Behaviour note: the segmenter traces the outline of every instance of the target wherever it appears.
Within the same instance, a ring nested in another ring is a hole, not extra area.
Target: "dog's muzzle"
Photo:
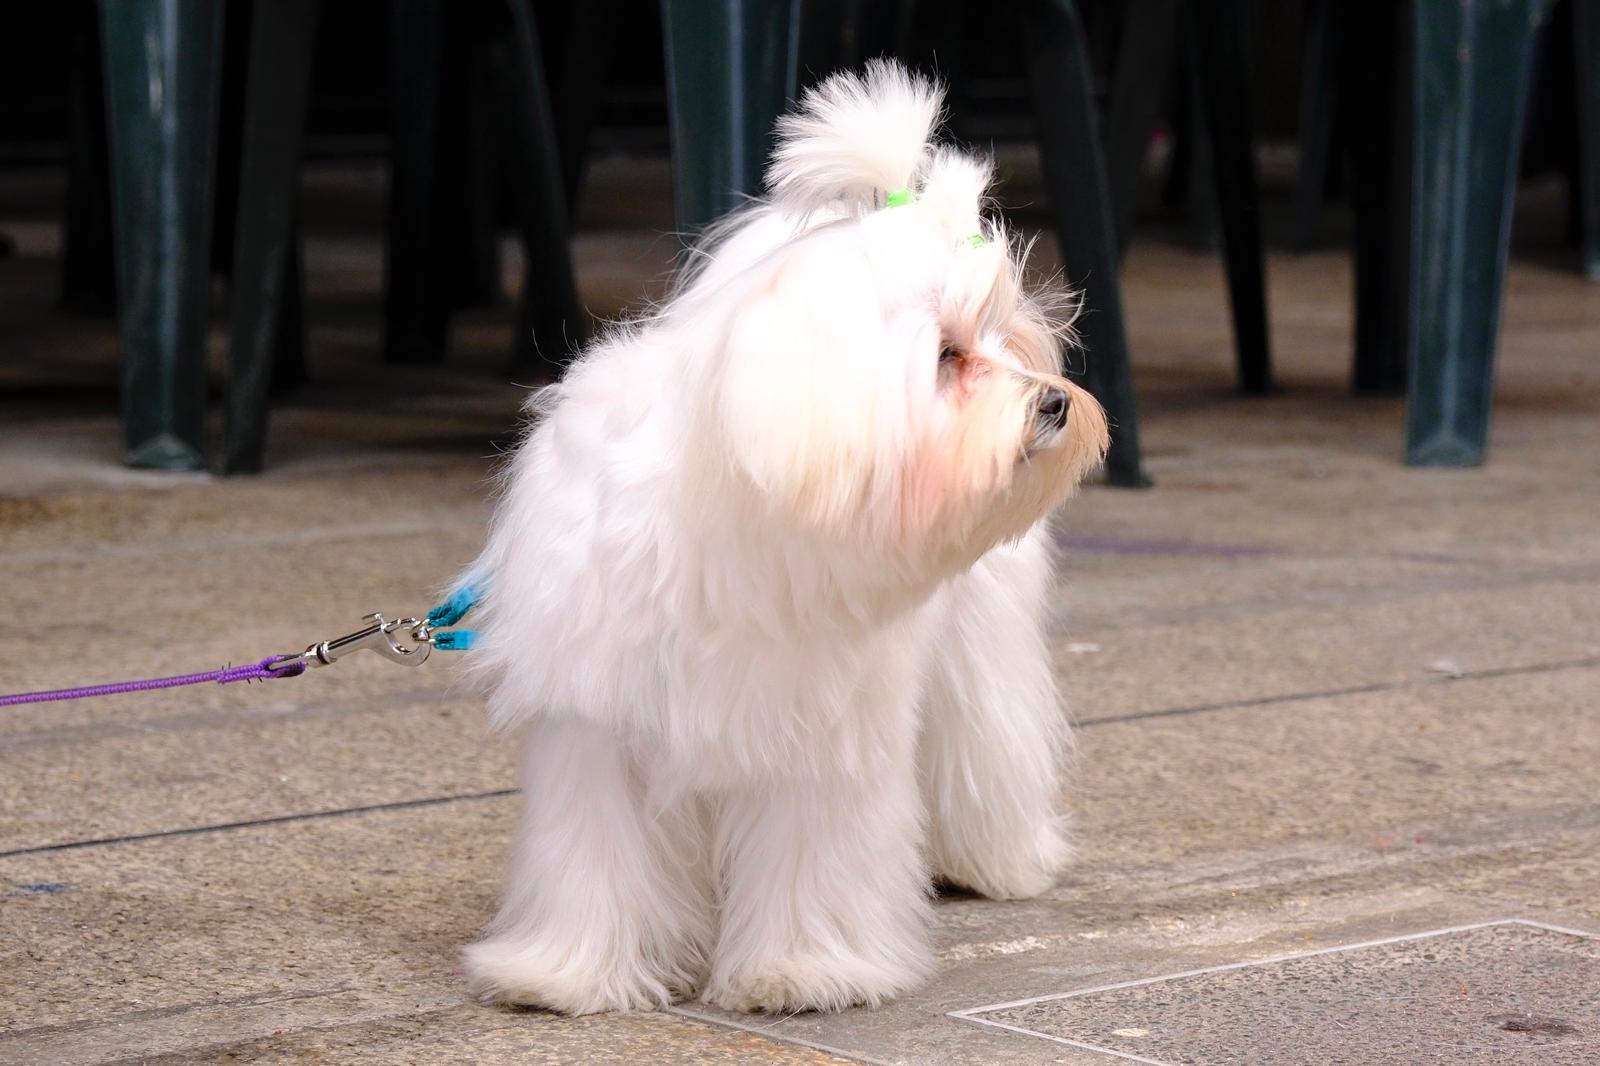
[[[1066,423],[1070,410],[1070,398],[1066,391],[1055,387],[1048,387],[1039,399],[1036,417],[1036,431],[1038,436],[1045,436],[1062,428]]]
[[[1070,414],[1071,398],[1066,390],[1050,385],[1041,392],[1036,403],[1032,431],[1024,451],[1025,457],[1051,447],[1057,442]]]

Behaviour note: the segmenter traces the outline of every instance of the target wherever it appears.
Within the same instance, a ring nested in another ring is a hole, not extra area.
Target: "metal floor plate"
[[[1210,1066],[1282,1064],[1384,1066],[1595,1066],[1600,1063],[1600,941],[1595,935],[1519,919],[1429,932],[958,1011],[951,1017],[1154,1066]]]

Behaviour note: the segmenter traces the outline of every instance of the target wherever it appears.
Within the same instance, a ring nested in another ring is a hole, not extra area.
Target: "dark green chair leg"
[[[672,135],[677,225],[687,239],[741,202],[741,197],[760,191],[774,122],[795,90],[797,62],[799,0],[663,0],[667,79]]]
[[[213,0],[102,0],[101,7],[123,355],[125,461],[135,466],[192,470],[202,466],[212,184],[215,154],[219,47],[224,8]]]
[[[212,190],[213,227],[210,255],[210,268],[213,278],[230,279],[235,257],[235,220],[238,215],[244,133],[243,121],[250,66],[250,49],[256,8],[271,5],[272,0],[229,0],[230,17],[223,28],[218,103],[219,118]]]
[[[1119,250],[1125,251],[1132,228],[1151,131],[1164,103],[1168,87],[1166,75],[1173,65],[1180,0],[1129,0],[1120,6],[1120,38],[1112,68],[1105,151],[1114,224]]]
[[[1179,97],[1173,116],[1173,149],[1169,163],[1169,179],[1164,190],[1164,200],[1167,206],[1181,211],[1185,240],[1193,249],[1211,252],[1219,248],[1219,229],[1212,146],[1208,135],[1203,96],[1198,37],[1200,32],[1194,3],[1184,3],[1180,9],[1179,42],[1176,73]]]
[[[491,35],[498,33],[505,19],[494,20],[481,4],[454,5],[446,11],[444,52],[440,88],[438,140],[430,217],[435,220],[444,258],[446,287],[434,295],[447,301],[447,311],[494,307],[503,302],[496,189],[497,166],[492,72],[490,68]]]
[[[859,0],[853,31],[856,55],[862,61],[881,56],[893,56],[901,54],[908,42],[915,0]]]
[[[223,473],[255,472],[261,470],[274,377],[284,348],[303,350],[298,237],[295,221],[304,124],[309,88],[318,0],[256,0],[251,24],[244,101],[237,221],[233,243],[232,308],[222,456],[218,468]]]
[[[60,285],[61,306],[67,310],[92,315],[114,315],[117,306],[112,214],[112,194],[107,147],[107,130],[99,27],[93,6],[82,5],[82,18],[74,20],[69,98],[68,149],[69,153],[63,221]]]
[[[1275,390],[1272,376],[1260,218],[1259,195],[1244,36],[1246,12],[1240,0],[1193,0],[1197,9],[1197,50],[1202,100],[1211,149],[1235,336],[1240,388],[1245,394],[1265,394]]]
[[[562,43],[560,64],[551,75],[554,86],[552,107],[562,168],[562,186],[566,194],[570,219],[576,219],[586,176],[590,135],[596,123],[614,51],[609,40],[613,21],[618,15],[616,0],[588,0],[568,6],[559,39]]]
[[[1481,463],[1486,445],[1493,386],[1493,366],[1533,40],[1538,16],[1548,14],[1545,0],[1465,4],[1432,0],[1413,0],[1413,232],[1410,268],[1414,316],[1406,426],[1406,462],[1426,466],[1466,466]]]
[[[390,38],[391,173],[385,265],[385,329],[383,347],[385,361],[393,363],[426,363],[443,359],[447,338],[449,301],[444,297],[446,274],[433,205],[437,170],[444,0],[394,0],[391,7]]]
[[[1339,91],[1338,64],[1344,30],[1344,4],[1333,0],[1309,0],[1305,7],[1308,23],[1300,88],[1301,94],[1298,125],[1298,166],[1295,182],[1293,206],[1292,240],[1295,247],[1308,250],[1314,243],[1327,188]]]
[[[903,51],[896,51],[915,69],[937,71],[948,87],[945,106],[947,129],[958,138],[972,138],[971,131],[979,106],[973,97],[970,73],[973,63],[972,33],[970,28],[976,15],[970,0],[944,0],[940,3],[919,3],[915,0],[907,0],[908,16],[904,24]]]
[[[1087,349],[1085,378],[1089,389],[1105,407],[1113,428],[1106,470],[1111,484],[1137,488],[1149,484],[1141,468],[1135,401],[1118,282],[1118,250],[1083,27],[1073,0],[1035,0],[1025,6],[1024,39],[1047,188],[1067,278],[1081,287],[1086,311],[1077,324]]]
[[[854,53],[854,25],[862,6],[861,0],[803,0],[796,49],[797,87],[814,85],[834,72],[848,67],[859,66],[862,58]]]
[[[517,135],[510,137],[518,219],[527,265],[521,298],[514,356],[519,365],[542,363],[551,373],[559,373],[567,355],[583,344],[587,323],[578,297],[570,249],[567,198],[562,185],[562,166],[531,0],[512,0],[513,32],[511,44],[511,114]]]
[[[1355,307],[1353,389],[1359,394],[1392,394],[1404,391],[1410,346],[1411,136],[1410,108],[1409,13],[1405,5],[1386,0],[1356,0],[1348,12],[1348,25],[1362,27],[1359,34],[1344,34],[1336,61],[1345,102],[1351,202],[1354,216]]]
[[[1591,280],[1600,281],[1600,3],[1595,0],[1572,0],[1572,7],[1579,152],[1579,188],[1582,250],[1585,270]]]
[[[297,214],[290,222],[290,239],[281,288],[282,297],[279,303],[271,382],[271,390],[273,397],[287,394],[309,381],[308,356],[308,330],[305,313],[306,292],[303,233]]]
[[[797,68],[800,88],[805,88],[818,83],[836,71],[860,68],[865,61],[882,55],[896,55],[904,5],[894,0],[804,0],[800,8]],[[952,72],[940,67],[947,79]]]

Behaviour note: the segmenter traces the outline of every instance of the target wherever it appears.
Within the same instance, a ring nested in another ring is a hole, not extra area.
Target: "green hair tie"
[[[885,207],[895,207],[908,205],[915,202],[914,194],[908,187],[887,192]],[[987,238],[979,232],[970,235],[964,239],[965,243],[975,248],[980,247],[988,243]]]

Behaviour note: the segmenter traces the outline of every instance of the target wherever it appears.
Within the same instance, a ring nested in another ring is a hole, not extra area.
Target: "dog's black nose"
[[[1051,387],[1046,390],[1040,398],[1038,410],[1038,420],[1041,425],[1057,430],[1065,424],[1070,407],[1070,398],[1066,391],[1058,388]]]

